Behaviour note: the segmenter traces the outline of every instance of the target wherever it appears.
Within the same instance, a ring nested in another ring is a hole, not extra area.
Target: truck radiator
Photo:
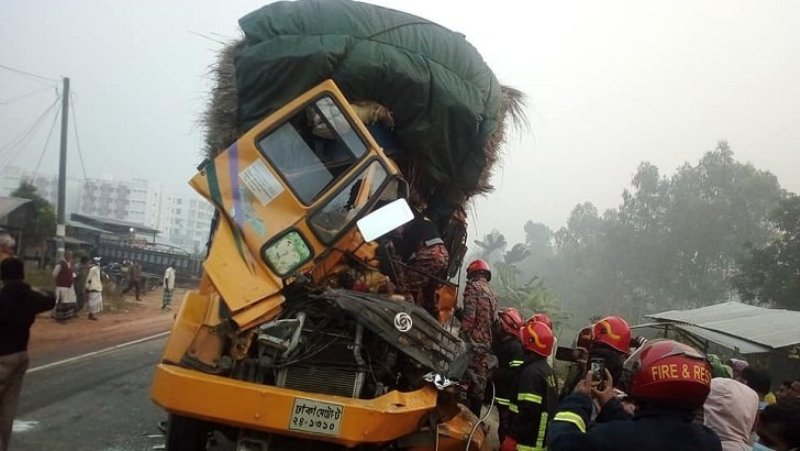
[[[278,374],[277,385],[300,391],[355,398],[360,397],[364,380],[364,372],[359,372],[356,368],[324,366],[309,364],[297,364],[281,370]]]
[[[301,391],[355,398],[361,397],[366,373],[364,360],[361,356],[363,331],[363,327],[357,324],[354,336],[350,336],[321,332],[316,333],[317,338],[321,336],[330,339],[329,345],[317,355],[285,367],[278,371],[276,385]]]

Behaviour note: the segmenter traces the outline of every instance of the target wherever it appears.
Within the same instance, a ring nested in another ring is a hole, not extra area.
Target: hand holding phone
[[[598,357],[594,357],[590,359],[590,371],[592,375],[592,382],[596,389],[602,391],[605,389],[606,374],[605,359]]]

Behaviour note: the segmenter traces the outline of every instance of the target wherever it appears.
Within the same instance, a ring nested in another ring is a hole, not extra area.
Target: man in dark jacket
[[[523,324],[522,318],[517,309],[511,307],[501,309],[494,323],[492,334],[492,353],[497,357],[498,363],[497,368],[493,369],[491,379],[495,387],[495,398],[499,415],[498,430],[498,438],[502,443],[510,426],[512,408],[516,410],[516,404],[512,401],[516,388],[517,368],[524,363],[524,352],[520,338],[519,331]]]
[[[635,450],[664,451],[721,451],[720,439],[708,428],[693,421],[695,411],[701,408],[710,390],[711,368],[704,356],[689,346],[670,340],[655,340],[647,343],[637,350],[625,363],[625,377],[629,380],[622,385],[637,403],[639,409],[632,418],[623,408],[620,401],[613,397],[613,383],[610,372],[606,371],[605,389],[599,390],[595,387],[599,381],[589,372],[577,385],[574,392],[560,404],[551,424],[548,439],[548,451],[631,451]],[[595,424],[588,428],[592,409],[591,395],[596,397],[603,406]]]
[[[22,261],[14,257],[9,257],[0,262],[0,272],[4,286],[0,290],[0,451],[5,451],[9,448],[14,416],[24,375],[28,365],[27,348],[31,326],[37,314],[52,309],[55,304],[55,296],[43,294],[33,290],[24,281],[24,266]]]

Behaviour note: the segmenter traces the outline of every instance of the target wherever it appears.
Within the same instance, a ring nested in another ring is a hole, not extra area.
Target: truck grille
[[[364,373],[358,372],[355,368],[322,366],[310,364],[297,364],[279,371],[277,385],[296,390],[308,392],[356,398],[360,396],[361,389],[363,385]]]

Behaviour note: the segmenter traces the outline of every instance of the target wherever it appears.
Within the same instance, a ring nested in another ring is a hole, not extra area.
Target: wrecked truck
[[[216,84],[205,116],[207,155],[189,184],[216,208],[200,285],[184,297],[153,380],[151,398],[168,413],[167,450],[204,450],[211,431],[223,433],[242,450],[321,449],[480,449],[487,444],[478,419],[460,403],[456,386],[469,362],[469,347],[447,328],[455,302],[455,285],[442,280],[436,294],[437,315],[402,297],[402,264],[382,238],[422,212],[435,223],[451,256],[444,280],[458,274],[466,249],[466,203],[471,196],[490,191],[489,176],[509,121],[519,117],[521,93],[501,85],[475,49],[460,35],[420,17],[363,3],[339,0],[272,3],[239,19],[244,38],[224,47],[213,72]]]

